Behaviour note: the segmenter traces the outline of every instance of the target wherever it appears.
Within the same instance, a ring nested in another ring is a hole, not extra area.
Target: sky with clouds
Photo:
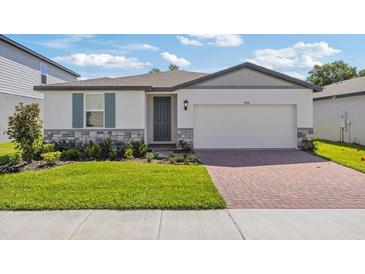
[[[309,70],[316,64],[321,64],[336,60],[343,60],[360,69],[365,68],[365,35],[211,35],[189,35],[182,34],[178,35],[7,35],[8,37],[69,68],[81,74],[83,79],[97,78],[106,76],[111,77],[145,73],[155,67],[165,71],[171,62],[184,70],[211,73],[247,61],[273,69],[301,79],[305,79]]]

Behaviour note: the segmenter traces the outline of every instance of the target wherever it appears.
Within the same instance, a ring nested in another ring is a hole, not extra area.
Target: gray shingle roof
[[[41,86],[48,87],[70,87],[68,86],[77,87],[81,87],[96,86],[100,87],[105,86],[140,86],[140,84],[135,84],[137,83],[123,81],[119,79],[115,78],[103,77],[104,78],[100,78],[83,80],[68,82],[59,83],[53,84],[43,85]]]
[[[212,74],[208,74],[196,72],[182,71],[183,70],[142,74],[138,75],[113,78],[103,78],[56,84],[38,86],[34,86],[34,90],[96,90],[101,89],[108,90],[119,89],[130,90],[163,91],[172,91],[181,88],[187,87],[231,72],[237,70],[244,68],[248,68],[301,86],[317,91],[323,90],[321,88],[308,82],[303,81],[275,71],[253,64],[247,62],[224,70],[222,70]]]
[[[115,79],[121,80],[129,82],[139,83],[141,85],[156,87],[163,87],[167,88],[172,87],[190,81],[194,80],[203,76],[207,75],[206,73],[202,73],[185,71],[168,71],[166,72],[151,73],[145,74],[132,76],[120,77]]]
[[[323,91],[321,92],[314,93],[313,96],[315,98],[321,98],[345,95],[354,94],[362,92],[365,92],[365,77],[359,77],[352,79],[343,81],[325,86],[323,87]]]
[[[199,78],[208,74],[203,73],[183,71],[168,71],[166,72],[150,73],[138,75],[113,78],[106,77],[97,79],[81,80],[72,82],[68,82],[38,86],[33,89],[38,90],[57,89],[61,90],[68,89],[84,89],[88,88],[92,89],[105,88],[111,89],[114,87],[129,89],[138,89],[161,88],[171,88],[175,86]]]

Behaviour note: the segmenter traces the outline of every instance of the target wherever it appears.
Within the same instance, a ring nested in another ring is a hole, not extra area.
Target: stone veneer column
[[[313,128],[297,128],[297,144],[298,148],[301,148],[302,146],[302,142],[304,139],[311,140],[313,139]]]
[[[179,143],[180,140],[182,140],[186,142],[189,146],[189,147],[193,148],[193,128],[178,128],[177,131],[177,142]]]
[[[118,142],[130,143],[131,141],[144,140],[144,129],[44,129],[44,138],[46,142],[59,141],[65,140],[66,141],[72,141],[81,142],[85,143],[90,141],[95,142],[99,142],[104,139],[109,138],[111,139],[113,143]]]

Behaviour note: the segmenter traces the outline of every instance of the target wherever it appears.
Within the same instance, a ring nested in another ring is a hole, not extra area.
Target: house
[[[324,87],[322,92],[314,93],[314,129],[316,138],[328,139],[329,140],[363,144],[365,145],[365,76],[352,79],[329,85]]]
[[[15,106],[21,102],[26,103],[39,103],[42,111],[43,105],[43,93],[33,90],[33,86],[41,84],[47,84],[71,81],[75,81],[80,75],[29,49],[0,34],[0,142],[4,142],[8,140],[7,136],[2,133],[8,128],[8,117],[13,114],[15,110]]]
[[[37,91],[43,91],[45,96],[45,137],[46,141],[73,140],[86,142],[106,138],[127,143],[132,140],[143,139],[149,144],[177,144],[181,139],[196,149],[215,148],[298,148],[304,138],[312,139],[313,127],[313,106],[312,92],[322,89],[310,83],[249,63],[245,63],[211,74],[182,71],[170,71],[115,78],[104,78],[38,86],[33,87]]]

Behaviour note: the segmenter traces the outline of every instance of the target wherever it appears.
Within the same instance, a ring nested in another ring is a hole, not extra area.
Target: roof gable
[[[304,88],[297,85],[269,75],[247,68],[242,68],[223,75],[220,75],[212,79],[201,82],[194,85],[192,87],[215,87],[223,86],[227,87],[244,86],[269,86],[276,87],[274,86],[283,87],[289,87],[296,88],[294,87]]]
[[[242,86],[248,87],[272,86],[289,87],[293,88],[297,87],[306,88],[316,91],[322,91],[321,87],[314,85],[310,83],[272,70],[247,62],[206,76],[201,77],[197,79],[174,87],[175,90],[185,88],[210,86],[216,84],[222,86],[230,87],[239,86],[236,84],[242,82]]]

